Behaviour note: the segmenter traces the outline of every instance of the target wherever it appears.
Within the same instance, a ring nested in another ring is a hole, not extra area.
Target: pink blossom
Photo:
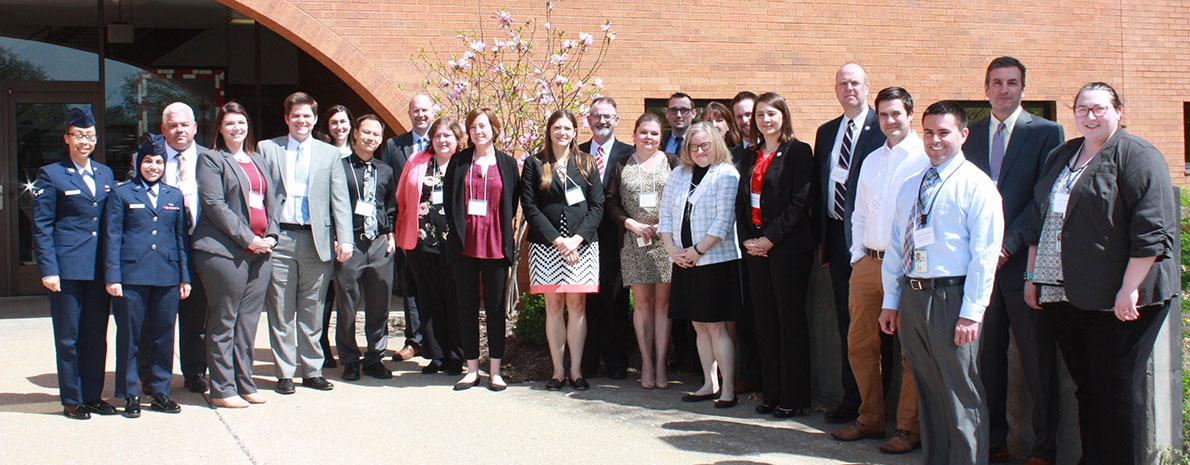
[[[501,27],[504,28],[510,27],[513,21],[511,16],[507,11],[501,10],[493,14],[492,17],[497,20]]]
[[[603,88],[603,81],[601,78],[597,77],[596,78],[592,80],[591,84],[596,88],[601,89]]]
[[[556,65],[562,65],[569,57],[569,53],[564,53],[560,55],[556,54],[551,56],[551,64]]]
[[[545,22],[543,26],[545,30],[550,31],[551,31],[551,26],[550,22]]]
[[[616,35],[617,34],[613,31],[607,33],[607,37],[609,41],[613,41],[615,39]]]
[[[605,22],[601,27],[602,32],[609,32],[612,24],[612,22],[609,18],[609,20],[605,20]]]
[[[475,53],[469,50],[463,54],[463,59],[465,60],[469,60],[475,57]]]
[[[470,44],[471,49],[477,52],[483,52],[485,48],[486,44],[481,40],[472,40]]]
[[[592,35],[585,32],[579,33],[579,39],[582,43],[584,47],[588,47],[594,44],[594,39]]]
[[[557,75],[555,78],[555,83],[559,85],[567,84],[568,80],[565,76],[561,75]]]
[[[565,50],[569,50],[573,48],[574,47],[576,43],[572,40],[566,39],[568,40],[563,41],[562,45],[562,49]]]

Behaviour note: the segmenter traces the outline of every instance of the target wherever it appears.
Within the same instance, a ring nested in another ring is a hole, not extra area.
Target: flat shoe
[[[579,378],[571,381],[572,387],[579,391],[587,391],[590,387],[589,383],[583,378]]]
[[[546,389],[550,391],[557,391],[561,389],[565,384],[565,380],[561,379],[551,379],[545,385]]]
[[[693,394],[687,394],[680,399],[684,402],[690,403],[706,401],[715,399],[718,395],[714,393],[709,394],[705,394],[701,395]]]
[[[475,380],[468,382],[460,381],[454,384],[453,390],[457,391],[461,391],[469,389],[478,383],[479,379],[477,376]]]
[[[759,414],[770,414],[774,412],[775,408],[773,405],[763,404],[757,404],[754,408],[755,412]]]
[[[261,404],[266,403],[266,399],[258,393],[252,393],[248,394],[240,394],[241,398],[251,404]]]
[[[714,408],[721,409],[734,407],[738,404],[738,399],[734,399],[730,400],[716,400],[714,403]]]
[[[801,415],[801,409],[786,409],[777,407],[773,413],[773,416],[780,419],[789,418]]]
[[[245,400],[236,396],[225,398],[216,398],[212,397],[210,400],[211,404],[216,407],[227,408],[247,408],[250,404]]]
[[[507,388],[507,384],[497,384],[493,382],[489,378],[489,382],[487,385],[487,389],[494,392],[498,392],[503,391]]]

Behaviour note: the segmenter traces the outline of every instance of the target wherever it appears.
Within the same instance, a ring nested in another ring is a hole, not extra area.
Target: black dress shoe
[[[738,399],[733,399],[731,400],[716,400],[714,403],[714,408],[720,409],[727,408],[735,407],[738,403]]]
[[[834,424],[844,424],[854,422],[858,417],[858,411],[852,410],[839,408],[827,411],[824,415],[824,418],[827,423]]]
[[[561,389],[565,384],[565,380],[561,379],[555,379],[551,378],[545,385],[546,389],[550,391],[557,391]]]
[[[802,409],[788,409],[777,407],[773,413],[774,418],[782,419],[786,418],[790,418],[802,415]]]
[[[617,368],[615,369],[609,369],[609,378],[618,380],[627,378],[627,368]]]
[[[361,377],[361,371],[360,364],[356,362],[350,362],[344,364],[342,379],[346,381],[358,381]]]
[[[435,374],[443,370],[443,364],[438,360],[431,360],[431,362],[425,366],[421,368],[420,372],[423,374]]]
[[[452,376],[457,376],[463,374],[463,362],[460,360],[451,360],[443,364],[443,368],[446,374]]]
[[[88,407],[84,404],[80,403],[78,404],[72,404],[64,406],[63,415],[70,419],[81,420],[86,420],[91,418],[90,411]]]
[[[579,391],[587,391],[590,387],[589,383],[583,378],[579,378],[571,381],[572,387]]]
[[[494,392],[498,392],[503,391],[507,388],[507,384],[495,384],[489,377],[489,383],[488,381],[487,389]]]
[[[140,407],[139,397],[134,396],[126,398],[126,404],[122,415],[128,418],[139,418],[141,414],[141,405]]]
[[[711,400],[715,399],[717,397],[717,393],[713,393],[709,394],[698,395],[694,394],[687,394],[680,399],[684,402],[690,403]]]
[[[106,416],[109,415],[115,415],[117,412],[116,407],[100,399],[98,400],[85,401],[84,404],[92,414],[93,413]]]
[[[287,395],[295,393],[295,385],[293,380],[289,378],[283,378],[278,380],[276,384],[274,389],[276,393]]]
[[[477,376],[474,381],[468,382],[460,381],[455,383],[452,390],[459,391],[468,390],[476,384],[478,383],[479,379]]]
[[[318,377],[307,377],[302,379],[302,385],[317,390],[328,391],[331,391],[335,386],[324,377],[320,376]]]
[[[324,360],[323,367],[321,368],[325,369],[336,368],[338,365],[335,358],[332,356],[327,356]]]
[[[164,394],[157,393],[153,395],[153,400],[150,405],[150,408],[155,411],[174,414],[180,413],[181,409],[179,404],[178,404],[168,396]]]
[[[757,404],[754,408],[755,412],[759,414],[770,414],[775,411],[775,407],[771,405],[765,404]]]
[[[363,367],[363,373],[375,379],[391,379],[393,376],[392,372],[380,361],[376,361]]]
[[[201,393],[207,392],[208,388],[207,384],[201,375],[188,375],[184,377],[184,387],[191,392],[202,394]],[[147,392],[146,392],[146,394],[152,394]],[[143,382],[142,385],[146,385]]]

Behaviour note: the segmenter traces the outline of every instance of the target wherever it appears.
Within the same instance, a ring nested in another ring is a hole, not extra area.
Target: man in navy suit
[[[133,161],[134,178],[115,187],[104,211],[104,272],[107,293],[114,298],[113,311],[117,324],[116,396],[126,398],[124,417],[135,418],[140,416],[140,378],[147,380],[144,390],[152,395],[151,409],[168,413],[180,413],[180,406],[169,397],[173,363],[174,329],[180,301],[190,295],[188,216],[183,191],[161,182],[165,172],[166,141],[161,135],[150,135],[142,144]],[[145,358],[147,373],[139,373],[138,357]]]
[[[999,57],[990,62],[985,75],[985,92],[992,107],[991,115],[971,125],[969,137],[962,148],[968,159],[990,176],[997,186],[1002,198],[1005,223],[1004,238],[992,297],[984,318],[979,366],[985,388],[990,418],[990,459],[994,462],[1006,461],[1008,427],[1006,411],[1009,327],[1016,337],[1024,377],[1033,402],[1032,424],[1034,439],[1027,465],[1044,465],[1055,463],[1057,418],[1055,345],[1048,319],[1041,313],[1027,308],[1023,296],[1027,249],[1023,237],[1027,214],[1033,201],[1033,190],[1050,151],[1065,141],[1061,125],[1024,112],[1020,104],[1025,86],[1025,67],[1014,57]]]
[[[871,110],[866,101],[869,89],[866,73],[858,64],[848,63],[838,69],[835,80],[835,92],[844,114],[820,126],[817,131],[814,148],[814,154],[819,176],[819,199],[815,204],[815,214],[821,246],[820,253],[823,266],[829,267],[841,350],[843,399],[838,407],[826,413],[826,421],[837,424],[848,423],[857,419],[860,398],[857,386],[848,361],[847,336],[850,320],[848,306],[849,283],[851,271],[850,261],[851,215],[854,208],[855,192],[863,160],[870,153],[885,143],[886,139],[878,126],[875,112]]]
[[[68,159],[41,167],[33,187],[33,234],[35,255],[41,272],[43,286],[48,288],[56,351],[59,390],[65,416],[72,419],[89,419],[91,413],[114,415],[117,409],[101,399],[105,372],[107,322],[110,314],[109,301],[100,276],[101,267],[99,221],[107,199],[115,180],[110,168],[89,158],[97,143],[95,121],[89,109],[74,108],[70,111],[63,140],[69,151]]]
[[[434,118],[433,100],[428,96],[421,93],[412,97],[409,103],[408,112],[412,130],[386,140],[380,159],[392,167],[394,183],[399,180],[404,167],[409,157],[418,152],[427,149],[430,143],[428,129]],[[418,309],[416,304],[414,282],[408,270],[406,261],[402,251],[397,251],[393,267],[394,272],[392,288],[394,295],[402,291],[405,297],[404,307],[405,319],[405,346],[393,355],[394,361],[407,360],[417,355],[420,350],[424,336],[422,331]]]
[[[598,232],[600,243],[608,246],[600,248],[600,291],[587,296],[587,312],[588,332],[581,367],[584,378],[591,378],[597,376],[601,358],[609,378],[622,379],[627,376],[629,338],[631,333],[629,311],[628,292],[622,285],[618,245],[617,226],[606,214],[601,221]],[[607,185],[612,165],[635,152],[634,146],[617,141],[613,135],[619,121],[615,100],[609,97],[601,97],[593,100],[587,120],[592,132],[592,139],[580,145],[580,150],[588,153],[595,159],[603,185]]]
[[[693,101],[690,96],[682,92],[675,92],[669,97],[665,111],[665,116],[671,128],[663,134],[661,141],[661,151],[677,154],[681,147],[686,132],[697,115],[697,111],[693,106]]]

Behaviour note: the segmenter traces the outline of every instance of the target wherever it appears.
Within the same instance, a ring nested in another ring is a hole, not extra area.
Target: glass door
[[[32,225],[32,185],[41,166],[59,161],[67,156],[67,149],[63,141],[66,115],[72,107],[91,108],[98,121],[97,127],[102,128],[102,114],[98,92],[85,90],[95,86],[91,83],[70,84],[66,83],[31,83],[18,88],[8,87],[3,94],[3,114],[0,120],[0,171],[0,232],[0,284],[0,296],[43,294],[45,290],[40,283],[40,274],[33,248]],[[98,161],[102,161],[103,134],[100,130],[100,141],[93,155]]]

